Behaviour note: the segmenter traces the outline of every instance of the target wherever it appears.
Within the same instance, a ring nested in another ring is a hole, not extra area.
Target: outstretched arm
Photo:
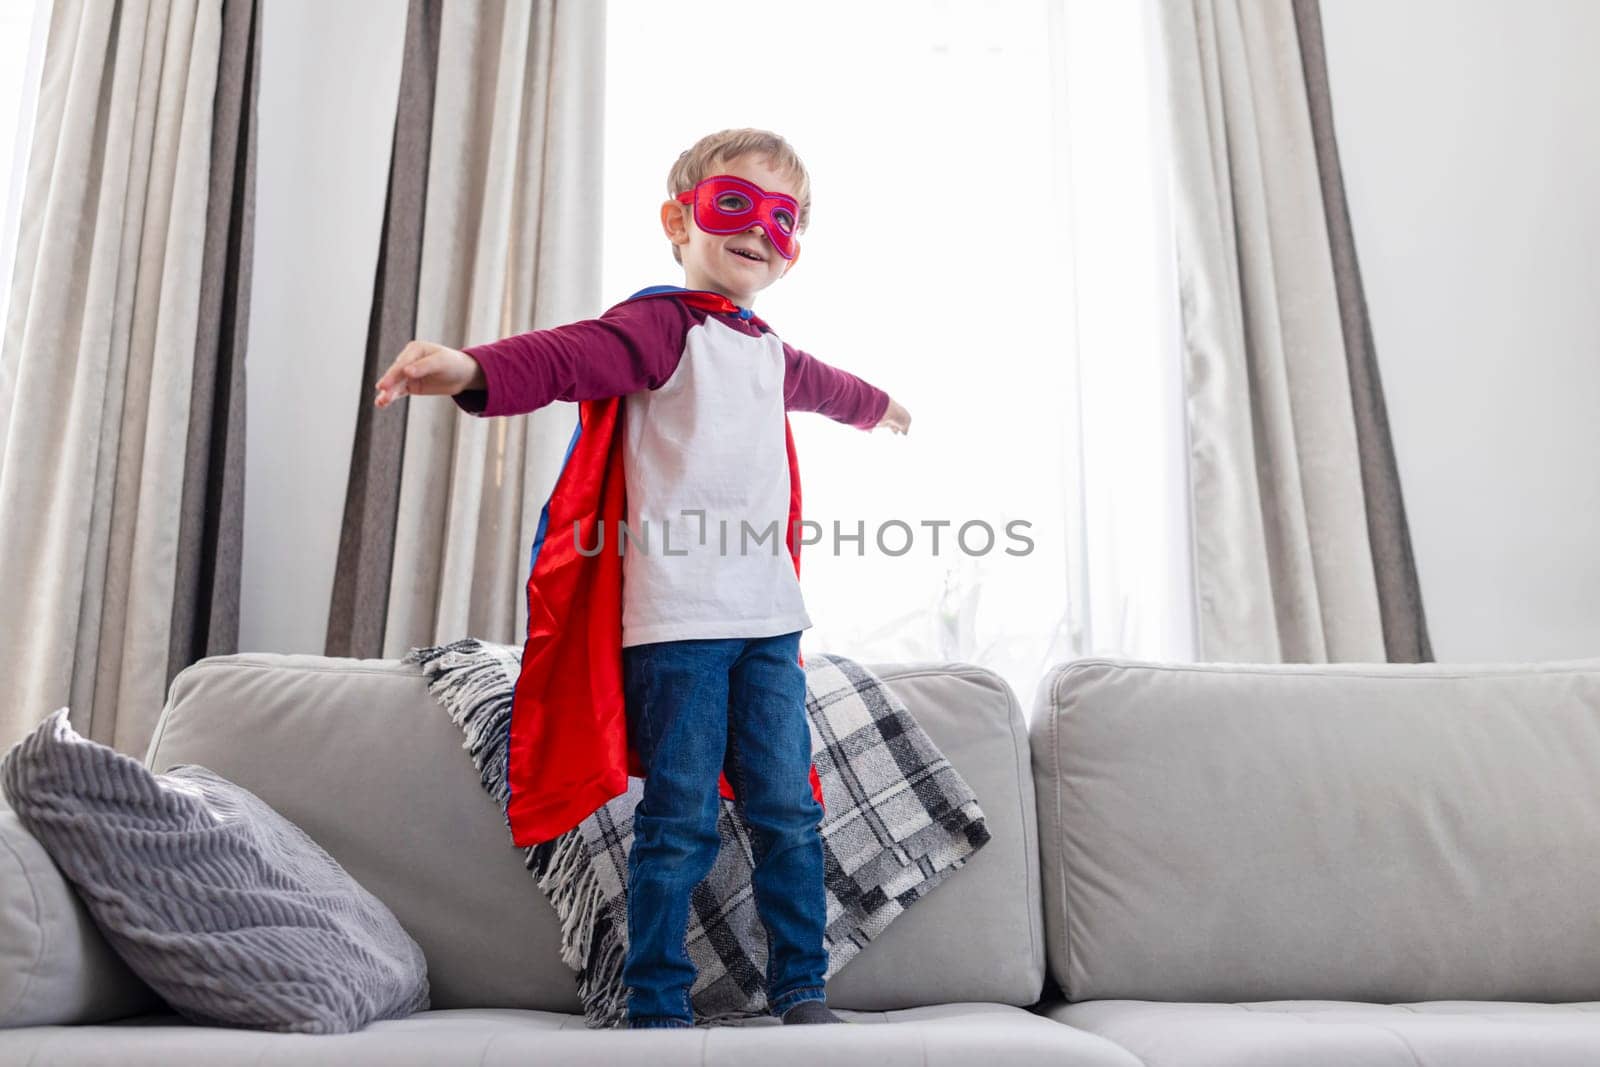
[[[784,392],[786,410],[818,412],[842,423],[869,430],[876,426],[890,408],[891,401],[887,393],[854,375],[834,367],[811,355],[784,343],[786,370]]]
[[[599,317],[517,335],[462,350],[480,366],[484,386],[465,390],[452,397],[462,410],[483,417],[521,414],[541,408],[554,400],[579,401],[605,398],[657,387],[670,377],[682,355],[684,338],[691,321],[680,300],[644,299],[618,304]]]

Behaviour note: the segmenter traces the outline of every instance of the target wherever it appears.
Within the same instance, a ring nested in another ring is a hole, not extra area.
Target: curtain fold
[[[599,314],[605,5],[599,2],[465,3],[415,0],[408,17],[419,25],[436,26],[437,59],[429,64],[422,29],[409,26],[380,286],[375,292],[366,376],[356,402],[361,405],[327,637],[329,654],[390,658],[466,634],[510,644],[524,640],[528,549],[576,419],[576,405],[558,403],[519,419],[481,420],[462,414],[447,397],[408,398],[382,411],[371,410],[371,384],[413,336],[458,347]],[[420,245],[413,262],[407,249],[420,224]],[[407,155],[401,137],[419,140],[427,138]],[[402,195],[421,198],[421,217]]]
[[[10,743],[64,704],[78,733],[133,755],[142,755],[165,697],[169,673],[197,649],[228,650],[233,639],[229,605],[237,603],[238,497],[243,385],[239,361],[248,277],[250,128],[216,130],[249,122],[255,4],[241,0],[224,16],[222,0],[55,0],[48,28],[0,367],[0,585],[10,609],[0,616],[0,642],[16,664],[0,699],[0,743]]]
[[[1334,128],[1318,0],[1293,0],[1326,223],[1328,229],[1344,341],[1349,359],[1350,382],[1367,510],[1366,517],[1375,570],[1386,653],[1390,662],[1431,662],[1433,657],[1400,485],[1397,459],[1391,437],[1373,336],[1352,232]]]
[[[424,216],[443,0],[411,0],[408,11],[386,203],[376,273],[358,412],[324,651],[329,656],[377,658],[382,654],[409,403],[379,412],[370,402],[370,387],[415,334]]]
[[[253,250],[260,34],[258,3],[253,0],[228,0],[223,7],[201,279],[200,303],[178,540],[177,565],[166,683],[187,666],[203,658],[238,651],[245,466],[245,369]]]
[[[1168,86],[1173,205],[1189,432],[1199,658],[1262,662],[1378,661],[1410,654],[1401,633],[1425,634],[1415,574],[1406,545],[1399,487],[1357,274],[1336,270],[1336,254],[1354,263],[1341,189],[1326,180],[1337,168],[1325,90],[1318,106],[1327,124],[1316,130],[1295,9],[1288,0],[1163,0],[1158,7]],[[1344,249],[1336,252],[1328,213],[1345,220]],[[1325,201],[1337,188],[1339,204]]]

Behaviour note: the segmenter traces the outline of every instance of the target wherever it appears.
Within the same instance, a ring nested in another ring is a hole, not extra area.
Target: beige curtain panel
[[[1316,4],[1281,0],[1160,0],[1157,7],[1167,71],[1173,202],[1190,441],[1199,659],[1243,662],[1414,661],[1431,657],[1334,146]]]
[[[51,12],[25,183],[9,310],[0,352],[0,588],[6,601],[0,637],[14,664],[0,693],[0,746],[10,744],[63,704],[79,734],[142,757],[173,673],[204,653],[232,651],[236,636],[243,427],[242,347],[247,314],[256,4],[215,0],[55,0]]]
[[[365,373],[355,404],[360,405],[326,645],[328,655],[399,657],[413,647],[471,637],[516,644],[525,639],[528,556],[542,506],[560,468],[576,417],[576,404],[559,403],[522,418],[483,421],[464,414],[446,397],[407,398],[381,411],[372,407],[372,385],[408,340],[416,337],[458,347],[599,315],[605,4],[593,0],[493,3],[411,0],[389,192]]]

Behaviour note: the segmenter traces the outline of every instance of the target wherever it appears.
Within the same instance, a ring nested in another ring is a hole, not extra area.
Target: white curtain
[[[78,733],[124,751],[141,752],[165,698],[211,160],[212,116],[222,24],[221,0],[57,0],[51,12],[0,361],[0,641],[10,665],[0,696],[0,739],[15,739],[64,704]]]
[[[1065,0],[1058,38],[1051,50],[1065,94],[1061,130],[1071,227],[1076,332],[1069,357],[1076,362],[1081,542],[1075,553],[1077,616],[1085,622],[1077,656],[1106,655],[1180,662],[1195,659],[1196,644],[1183,377],[1168,195],[1163,86],[1152,11],[1148,4]]]
[[[0,206],[0,330],[6,320],[10,303],[10,285],[16,252],[21,203],[34,126],[34,120],[45,45],[52,8],[51,0],[33,0],[0,8],[3,27],[5,69],[0,74],[0,104],[11,112],[0,119],[0,130],[15,134],[0,142],[0,178],[6,181],[4,202]],[[7,124],[14,118],[15,130]]]
[[[1189,660],[1193,628],[1175,284],[1151,68],[1152,29],[1145,4],[1088,0],[1002,0],[986,5],[820,2],[798,23],[777,7],[752,6],[745,17],[752,34],[787,33],[795,54],[831,77],[750,84],[730,110],[716,69],[684,68],[671,49],[715,4],[672,6],[613,0],[607,131],[607,303],[649,283],[681,282],[650,212],[664,197],[667,164],[699,136],[728,125],[767,125],[794,144],[813,176],[814,208],[801,265],[759,297],[756,309],[787,340],[885,389],[913,412],[909,435],[863,434],[810,413],[792,416],[807,516],[824,523],[829,541],[802,550],[801,578],[814,627],[802,637],[802,651],[833,651],[869,662],[965,661],[996,670],[1030,709],[1039,679],[1057,661],[1089,653]],[[956,525],[982,519],[997,531],[1000,550],[967,556],[951,548]],[[840,122],[840,116],[892,96],[895,153],[884,157],[882,123]],[[874,532],[891,519],[911,524],[916,540],[906,555],[889,556],[874,543]],[[1009,557],[1005,522],[1029,520],[1033,551]],[[851,531],[865,522],[866,546],[832,548],[832,521]],[[676,106],[663,112],[649,90],[669,79],[680,85]],[[935,555],[924,521],[948,520]],[[882,192],[892,187],[897,217],[886,217]],[[855,32],[840,36],[832,26],[848,17]],[[899,259],[885,270],[885,243]]]
[[[1158,7],[1169,83],[1173,221],[1176,230],[1191,443],[1200,655],[1205,659],[1270,662],[1386,661],[1375,545],[1401,545],[1404,559],[1390,580],[1397,601],[1412,605],[1400,621],[1406,630],[1421,631],[1420,608],[1380,391],[1351,384],[1355,369],[1377,381],[1362,307],[1348,332],[1341,320],[1341,295],[1359,300],[1359,278],[1341,294],[1328,220],[1344,213],[1327,211],[1323,188],[1337,173],[1337,155],[1319,160],[1295,9],[1290,0],[1162,0]],[[1364,484],[1363,449],[1383,452]],[[1359,435],[1357,401],[1378,434]],[[1369,517],[1372,500],[1385,505]]]

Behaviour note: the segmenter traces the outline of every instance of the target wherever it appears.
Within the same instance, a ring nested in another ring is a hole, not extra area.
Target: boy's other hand
[[[466,353],[431,342],[411,340],[376,383],[375,407],[384,408],[404,395],[436,395],[453,396],[467,389],[484,388],[486,384],[480,365]]]
[[[906,434],[908,431],[911,418],[908,411],[896,401],[891,398],[889,404],[880,420],[873,426],[874,430],[885,426],[895,433]]]

